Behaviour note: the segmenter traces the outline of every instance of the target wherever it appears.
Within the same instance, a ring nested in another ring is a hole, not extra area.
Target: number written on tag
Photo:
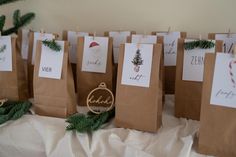
[[[62,41],[55,41],[61,46],[61,50],[56,52],[49,48],[43,45],[42,44],[41,57],[39,69],[39,77],[49,78],[56,79],[61,79],[62,71],[63,62],[64,50],[64,42]]]

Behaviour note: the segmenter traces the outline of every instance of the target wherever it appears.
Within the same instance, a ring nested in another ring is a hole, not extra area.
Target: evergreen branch
[[[20,0],[0,0],[0,5],[2,5],[15,2]]]
[[[115,108],[111,109],[113,110],[103,112],[99,114],[95,114],[91,112],[89,112],[86,114],[76,114],[71,116],[65,121],[69,123],[69,124],[66,128],[67,131],[71,130],[75,130],[81,133],[88,132],[96,131],[97,130],[102,127],[102,125],[110,121],[115,115]]]
[[[2,45],[4,46],[0,47],[0,53],[3,53],[5,51],[6,47],[6,45]]]
[[[48,39],[42,41],[43,45],[49,48],[54,51],[59,52],[61,50],[61,46],[53,39],[54,40],[46,40]]]
[[[20,23],[20,10],[15,10],[13,16],[13,24],[14,26],[18,26]]]
[[[0,16],[0,31],[2,31],[5,24],[5,19],[6,19],[5,15],[1,15],[3,16]]]
[[[22,102],[8,101],[4,103],[3,106],[0,107],[0,124],[2,124],[8,121],[9,120],[14,120],[18,119],[24,115],[26,113],[27,113],[32,105],[31,102],[28,101]]]
[[[4,30],[2,31],[2,35],[8,35],[13,33],[17,33],[18,29],[28,24],[35,18],[35,14],[33,13],[28,13],[20,17],[20,11],[18,10],[17,9],[14,13],[13,18],[13,22],[14,26],[13,27],[6,30]]]
[[[25,14],[22,16],[21,15],[20,21],[21,25],[19,26],[22,27],[28,25],[35,17],[35,13],[31,13],[33,12]]]
[[[184,49],[187,50],[191,50],[196,48],[207,49],[213,48],[215,45],[215,43],[211,41],[205,40],[194,40],[196,41],[192,41],[184,43]]]

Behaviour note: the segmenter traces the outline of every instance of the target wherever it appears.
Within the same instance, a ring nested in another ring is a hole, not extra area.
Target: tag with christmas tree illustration
[[[126,85],[138,86],[143,87],[149,87],[150,81],[151,71],[152,65],[153,45],[151,44],[144,44],[126,43],[125,45],[124,60],[123,64],[122,77],[121,84]]]
[[[211,95],[210,104],[218,105],[227,107],[236,108],[236,60],[233,56],[232,54],[218,53],[217,53],[216,57],[214,73],[212,86],[212,90]]]
[[[23,59],[28,59],[28,54],[29,40],[29,32],[31,32],[27,29],[22,29],[22,37],[21,41],[22,39],[21,48],[21,54]]]
[[[108,44],[109,38],[107,37],[84,37],[84,43],[83,56],[82,67],[82,71],[93,72],[101,73],[105,73],[106,72],[106,68],[108,52]]]
[[[52,34],[45,33],[35,32],[34,35],[34,42],[33,47],[32,58],[32,62],[31,60],[32,64],[34,64],[36,49],[37,49],[36,45],[38,40],[42,40],[40,41],[47,40],[51,40],[55,38],[56,37]]]
[[[223,52],[226,53],[231,53],[233,52],[233,48],[236,43],[236,34],[215,34],[215,40],[222,40],[223,42]]]
[[[176,66],[177,50],[177,46],[178,38],[180,38],[181,37],[180,32],[159,32],[155,35],[159,36],[163,36],[164,38],[164,65],[167,66]]]
[[[57,51],[51,48],[50,47],[43,44],[42,45],[41,52],[41,56],[39,68],[39,77],[49,78],[56,79],[61,79],[62,70],[64,51],[64,41],[55,41],[58,46],[60,46],[60,50],[59,48]]]
[[[77,63],[77,47],[78,37],[90,36],[89,35],[89,33],[85,32],[80,32],[68,31],[68,40],[70,44],[69,59],[71,63]]]
[[[0,71],[12,71],[12,54],[11,37],[9,36],[0,36]]]
[[[150,44],[156,44],[157,42],[157,36],[153,35],[137,35],[135,34],[131,36],[131,43],[135,43]]]
[[[118,63],[118,59],[119,49],[120,45],[125,43],[127,39],[127,37],[131,35],[131,31],[120,31],[114,32],[116,31],[112,31],[110,32],[109,33],[109,37],[112,37],[113,39],[113,51],[114,63]]]
[[[185,39],[184,62],[183,60],[183,72],[182,79],[188,81],[193,81],[202,82],[203,80],[204,61],[205,55],[207,53],[214,53],[215,51],[215,41],[213,40],[197,40]]]
[[[132,62],[134,66],[134,70],[135,72],[139,72],[140,68],[140,67],[143,63],[142,57],[141,56],[140,49],[137,49],[137,50]]]

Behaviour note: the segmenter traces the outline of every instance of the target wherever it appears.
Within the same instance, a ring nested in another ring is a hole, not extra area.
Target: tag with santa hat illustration
[[[101,73],[105,73],[106,72],[106,68],[108,51],[108,41],[109,41],[108,37],[91,37],[87,36],[89,37],[84,37],[84,45],[83,54],[82,67],[82,71],[93,72]]]

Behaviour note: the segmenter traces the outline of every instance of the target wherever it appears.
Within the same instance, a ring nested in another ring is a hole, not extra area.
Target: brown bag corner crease
[[[76,96],[75,94],[73,78],[71,66],[68,59],[69,51],[69,46],[68,42],[65,41],[64,53],[63,59],[62,70],[61,78],[60,80],[56,79],[44,78],[38,76],[41,54],[42,41],[38,41],[37,43],[37,47],[35,59],[34,74],[34,100],[35,112],[40,115],[57,117],[64,118],[72,114],[76,113]]]
[[[23,61],[21,57],[19,43],[18,39],[14,37],[11,37],[12,57],[12,71],[1,71],[0,74],[0,84],[1,88],[0,95],[0,99],[2,99],[6,98],[12,101],[27,100],[29,96],[28,93],[27,83],[24,66]]]
[[[116,111],[115,122],[116,126],[121,127],[134,129],[151,132],[156,132],[160,127],[162,123],[162,94],[163,90],[162,77],[161,71],[162,57],[162,44],[155,44],[154,47],[153,54],[152,67],[150,79],[150,88],[145,88],[133,86],[122,85],[121,82],[122,73],[124,58],[124,50],[125,46],[123,43],[120,47],[119,59],[118,70],[117,87],[116,96]]]
[[[79,37],[78,40],[77,59],[77,93],[78,105],[81,106],[85,106],[88,94],[94,89],[98,87],[101,82],[105,82],[108,89],[110,89],[114,94],[114,84],[113,86],[114,80],[114,73],[113,75],[114,70],[113,66],[114,66],[113,62],[112,51],[112,43],[113,41],[111,37],[109,37],[108,46],[108,51],[106,69],[106,73],[100,73],[90,72],[86,72],[81,70],[82,68],[83,53],[84,47],[84,37]]]
[[[210,102],[211,93],[213,80],[214,71],[216,55],[214,54],[206,54],[205,61],[204,73],[204,77],[202,93],[201,110],[200,126],[198,144],[197,152],[215,156],[230,157],[236,157],[236,148],[235,150],[236,142],[236,125],[235,121],[236,117],[236,109],[221,106],[211,105]]]
[[[184,40],[186,39],[179,39],[178,42],[177,64],[176,68],[175,97],[175,116],[179,118],[180,117],[186,118],[188,119],[199,120],[200,118],[201,103],[202,89],[202,82],[188,81],[186,81],[182,80],[183,67],[184,53]],[[222,48],[223,42],[217,40],[216,43],[215,48],[215,52],[221,52]]]

